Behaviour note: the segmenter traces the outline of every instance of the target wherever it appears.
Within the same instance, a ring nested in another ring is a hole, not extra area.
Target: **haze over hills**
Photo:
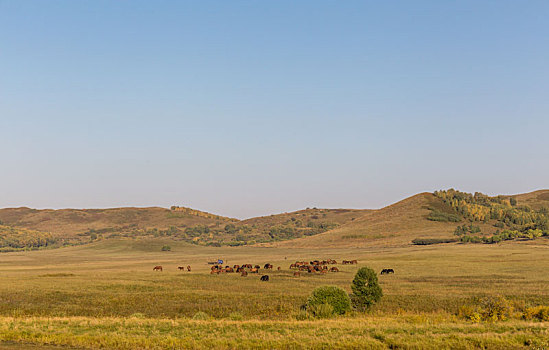
[[[539,228],[539,224],[529,223],[540,218],[522,219],[522,216],[543,215],[537,213],[549,208],[549,190],[542,190],[529,193],[509,196],[490,197],[479,194],[471,195],[451,190],[447,194],[459,199],[462,207],[458,207],[458,200],[445,198],[441,193],[420,193],[389,206],[375,210],[309,208],[295,212],[238,220],[183,207],[161,208],[157,207],[137,208],[37,210],[28,208],[14,208],[0,209],[0,241],[5,249],[18,249],[67,244],[83,244],[103,239],[127,237],[165,237],[201,245],[245,245],[262,244],[299,247],[364,247],[409,245],[413,240],[424,239],[439,243],[445,240],[456,240],[456,227],[460,225],[470,225],[462,235],[482,238],[499,235],[502,230],[526,233]],[[520,221],[491,217],[474,218],[477,210],[496,210],[487,208],[491,205],[508,212],[521,217]],[[463,207],[465,200],[469,201],[469,207]],[[41,238],[36,240],[30,240],[31,236]],[[533,235],[541,235],[533,231]]]

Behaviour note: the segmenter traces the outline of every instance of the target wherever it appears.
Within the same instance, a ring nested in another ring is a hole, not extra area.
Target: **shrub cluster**
[[[305,305],[306,310],[316,317],[321,318],[326,318],[335,315],[340,315],[345,313],[351,309],[351,301],[347,293],[342,289],[336,286],[321,286],[313,290]]]
[[[458,316],[475,322],[488,321],[488,322],[503,321],[512,318],[530,320],[549,321],[549,306],[543,306],[527,307],[510,301],[500,296],[494,297],[486,297],[479,300],[474,304],[461,306],[458,312]]]
[[[442,222],[459,222],[461,221],[461,217],[459,215],[451,213],[447,213],[439,211],[435,209],[431,209],[431,212],[427,218],[428,220]]]
[[[446,243],[451,243],[456,242],[459,240],[455,238],[417,238],[412,241],[413,244],[418,245],[428,245]]]

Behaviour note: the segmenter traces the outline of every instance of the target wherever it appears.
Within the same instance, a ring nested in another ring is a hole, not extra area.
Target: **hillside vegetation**
[[[462,242],[470,242],[497,243],[504,240],[523,239],[532,239],[549,235],[549,208],[542,206],[535,209],[528,205],[519,205],[517,199],[512,196],[501,196],[491,197],[478,192],[473,195],[451,189],[446,191],[435,191],[435,196],[441,199],[453,209],[454,213],[448,214],[433,209],[429,219],[433,219],[433,212],[436,218],[442,218],[448,221],[455,221],[449,219],[458,218],[460,222],[462,217],[471,223],[458,226],[454,232]],[[473,224],[479,222],[490,224],[497,229],[495,233],[484,233],[480,227]]]
[[[36,249],[54,245],[58,242],[50,233],[20,228],[16,228],[9,226],[0,224],[0,252],[6,252],[27,249]]]
[[[425,245],[456,242],[493,243],[516,239],[533,239],[548,235],[549,191],[540,191],[519,195],[490,197],[480,193],[470,194],[451,189],[432,193],[421,193],[384,208],[376,210],[310,208],[294,212],[239,220],[183,207],[174,206],[169,209],[155,207],[149,208],[133,208],[40,210],[25,208],[0,209],[0,222],[6,226],[0,234],[4,239],[3,247],[7,249],[19,249],[36,248],[37,243],[28,238],[34,234],[39,242],[48,236],[47,246],[83,244],[105,239],[120,238],[167,238],[203,246],[235,246],[259,244],[304,247],[380,247],[403,246],[411,243]],[[21,232],[17,237],[14,232]]]
[[[307,209],[291,213],[286,213],[243,220],[229,218],[184,207],[173,206],[169,209],[155,207],[143,208],[83,209],[42,210],[23,208],[0,209],[0,220],[11,228],[10,238],[14,230],[23,233],[31,229],[38,239],[43,236],[49,237],[49,246],[84,244],[104,239],[121,238],[155,238],[166,237],[176,241],[183,241],[198,245],[225,246],[236,246],[287,240],[322,233],[351,221],[367,212],[366,210],[332,209]],[[36,247],[27,237],[28,245],[12,244],[10,249],[24,249]]]
[[[428,244],[460,242],[497,243],[504,240],[523,239],[533,239],[548,235],[549,190],[545,190],[521,195],[491,197],[480,193],[472,194],[452,190],[421,193],[384,208],[367,212],[361,217],[322,234],[276,244],[280,246],[311,247],[328,247],[332,246],[349,247],[392,247],[413,244]]]

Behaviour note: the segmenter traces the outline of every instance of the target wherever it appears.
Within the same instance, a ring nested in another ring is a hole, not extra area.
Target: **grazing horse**
[[[243,269],[242,268],[241,275],[242,277],[246,277],[248,276],[248,272]]]
[[[280,265],[278,268],[277,266],[277,270],[280,271],[281,269]]]
[[[263,281],[269,281],[269,277],[268,275],[264,275],[262,276],[261,276],[260,280]]]
[[[389,269],[383,269],[381,272],[381,274],[386,274],[393,273],[394,275],[394,270],[391,268]]]
[[[351,259],[350,264],[358,264],[357,260],[352,260]]]
[[[337,267],[333,267],[329,270],[332,272],[339,272],[339,269]]]
[[[187,267],[187,271],[190,272],[191,272],[191,267],[189,264]]]
[[[268,263],[264,265],[264,269],[273,269],[273,265]]]
[[[254,268],[259,269],[261,268],[260,265],[255,265]]]
[[[301,273],[297,271],[293,273],[293,276],[296,277],[300,277],[301,274],[299,274]]]
[[[184,271],[185,268],[183,266],[179,266],[178,268],[180,271]]]
[[[257,268],[252,268],[250,271],[250,273],[259,273],[259,269]]]
[[[153,269],[153,271],[163,271],[163,270],[162,266],[158,265],[159,266],[155,266]]]
[[[225,272],[228,273],[233,273],[234,271],[234,269],[230,267],[226,268],[225,267]]]
[[[292,263],[289,268],[291,269],[294,268],[298,268],[298,265],[296,263]]]

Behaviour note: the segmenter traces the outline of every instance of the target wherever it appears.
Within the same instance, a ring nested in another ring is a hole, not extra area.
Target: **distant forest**
[[[445,211],[438,208],[432,208],[428,219],[435,221],[458,222],[467,221],[467,223],[457,226],[455,234],[460,242],[485,243],[496,243],[507,240],[522,239],[533,239],[549,235],[549,210],[546,206],[536,210],[526,205],[518,205],[516,198],[509,196],[499,196],[491,197],[478,192],[471,194],[452,189],[433,192],[435,196],[439,198],[451,208],[451,212]],[[483,233],[477,223],[492,224],[497,230],[492,234]]]

